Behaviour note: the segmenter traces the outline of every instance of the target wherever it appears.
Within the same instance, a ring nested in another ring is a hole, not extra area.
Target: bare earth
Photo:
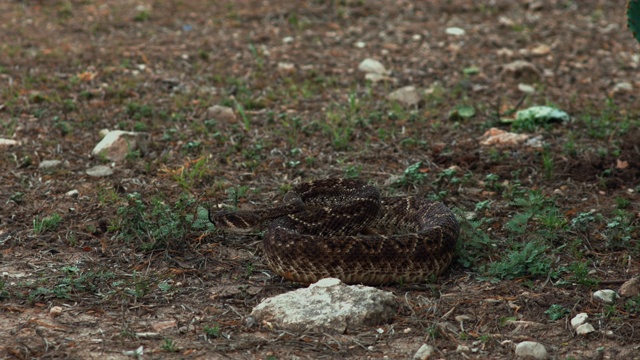
[[[262,359],[409,358],[425,343],[436,347],[435,359],[511,359],[516,344],[529,339],[544,344],[551,359],[640,359],[640,296],[626,296],[609,305],[593,298],[594,290],[616,289],[640,272],[640,167],[639,46],[625,26],[625,2],[619,1],[426,1],[140,1],[120,0],[22,1],[0,0],[0,138],[19,140],[20,144],[0,149],[0,358],[132,358],[124,353],[143,346],[144,358]],[[223,204],[246,209],[276,204],[293,183],[334,176],[358,177],[378,185],[385,194],[413,194],[442,200],[457,213],[463,228],[457,258],[448,272],[431,283],[382,286],[397,295],[400,308],[392,324],[350,329],[345,334],[293,333],[251,320],[249,313],[262,299],[304,286],[282,280],[264,265],[259,235],[225,236],[206,223],[206,208]],[[144,151],[132,151],[123,162],[89,157],[104,128],[149,132],[151,140]],[[572,121],[512,124],[500,118],[514,118],[510,111],[548,104],[569,113]],[[480,144],[480,136],[491,127],[541,137],[542,148],[521,144],[502,148]],[[378,59],[391,71],[388,82],[368,83],[357,65],[366,58]],[[386,99],[387,93],[409,84],[420,89],[420,105],[404,107]],[[584,311],[596,332],[578,336],[568,321]],[[114,175],[93,178],[84,172],[97,164],[113,167]],[[213,115],[207,110],[217,104],[234,108],[235,120]],[[504,66],[518,59],[530,62],[534,67],[512,73]],[[475,110],[474,116],[449,115],[460,105]],[[63,160],[54,169],[39,169],[43,160]],[[463,35],[447,34],[447,28],[462,28]],[[534,93],[522,92],[522,84],[533,87]]]

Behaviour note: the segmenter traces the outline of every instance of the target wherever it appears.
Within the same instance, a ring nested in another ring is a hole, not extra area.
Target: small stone
[[[619,290],[619,294],[626,297],[632,297],[637,296],[640,292],[640,277],[636,277],[627,281],[621,286]]]
[[[545,347],[541,344],[536,342],[530,341],[525,341],[517,344],[515,351],[515,355],[519,357],[528,357],[536,359],[540,359],[540,360],[548,358],[548,354]]]
[[[465,35],[465,30],[457,27],[448,27],[450,28],[446,28],[445,33],[449,35],[460,36]]]
[[[547,45],[543,44],[541,44],[535,47],[536,48],[531,49],[531,54],[540,56],[549,54],[551,52],[551,48]]]
[[[615,84],[612,90],[613,93],[625,92],[629,92],[633,91],[633,85],[629,82],[620,82]]]
[[[515,22],[509,18],[504,16],[500,16],[498,19],[498,24],[503,27],[511,27],[515,25]]]
[[[614,303],[619,296],[617,295],[615,291],[608,289],[603,289],[605,290],[600,290],[596,291],[593,295],[593,297],[604,302],[605,303],[610,304]]]
[[[232,108],[224,106],[218,105],[213,105],[207,109],[207,113],[209,117],[213,118],[220,121],[230,123],[235,121],[236,117],[235,113]]]
[[[585,323],[588,318],[588,314],[584,313],[580,313],[571,319],[571,326],[575,329],[581,325]]]
[[[580,335],[585,335],[587,334],[595,331],[594,327],[590,324],[588,323],[584,323],[576,328],[576,333]]]
[[[294,40],[294,38],[290,36],[283,38],[283,43],[288,44],[293,42]]]
[[[409,106],[415,106],[419,104],[421,100],[421,96],[417,90],[414,86],[406,86],[396,90],[389,94],[387,97],[389,100],[396,101],[404,105]]]
[[[113,174],[113,170],[110,167],[102,165],[98,165],[88,169],[85,171],[87,175],[94,177],[104,177],[109,176]]]
[[[463,345],[458,345],[456,349],[456,352],[460,353],[463,352],[469,352],[470,350],[471,349],[467,346]]]
[[[363,41],[359,41],[354,44],[354,45],[356,48],[360,48],[361,49],[365,47],[366,47],[366,43],[362,42]]]
[[[527,84],[521,83],[519,83],[518,86],[518,90],[522,92],[527,94],[531,94],[535,93],[535,88],[532,86]]]
[[[291,63],[281,62],[279,62],[277,66],[279,72],[282,73],[293,73],[295,70],[295,65]]]
[[[58,306],[54,306],[50,309],[49,314],[50,316],[54,318],[59,316],[61,315],[63,311],[62,307]]]
[[[472,317],[471,317],[467,315],[457,315],[456,317],[455,315],[455,320],[459,322],[463,322],[468,320],[472,320]]]
[[[54,168],[63,163],[62,162],[61,160],[44,160],[42,161],[41,161],[38,167],[40,169],[45,170]]]
[[[480,144],[486,146],[511,146],[515,145],[520,144],[526,141],[530,136],[526,134],[522,134],[512,133],[496,128],[491,128],[484,133],[480,138]]]
[[[423,344],[414,355],[413,358],[415,360],[426,360],[430,358],[435,350],[432,345]]]
[[[79,195],[79,191],[76,189],[72,189],[74,190],[68,191],[65,195],[68,197],[77,198]]]
[[[9,139],[0,138],[0,148],[12,147],[13,146],[20,145],[20,142],[15,140]]]
[[[367,58],[360,63],[358,67],[358,71],[359,70],[366,73],[373,73],[383,75],[388,75],[388,71],[381,62],[371,58]]]
[[[509,76],[515,79],[521,79],[526,80],[529,82],[534,82],[540,79],[541,73],[535,65],[527,61],[518,60],[505,65],[504,65],[501,73],[501,77],[505,77]]]
[[[132,132],[117,130],[109,132],[92,150],[92,156],[101,156],[112,161],[120,161],[125,159],[127,155],[136,150],[139,150],[144,153],[146,148],[146,143],[148,139],[148,134],[140,132]]]

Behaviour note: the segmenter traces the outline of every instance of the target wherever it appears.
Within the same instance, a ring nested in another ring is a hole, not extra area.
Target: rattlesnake
[[[263,239],[264,252],[269,266],[274,272],[289,280],[306,283],[311,283],[327,277],[336,277],[347,283],[359,283],[373,285],[397,282],[419,282],[441,274],[451,262],[459,232],[459,225],[454,215],[444,204],[413,196],[395,197],[381,197],[377,188],[361,180],[349,179],[324,179],[298,185],[285,195],[284,205],[256,211],[217,212],[208,218],[217,228],[234,233],[245,233],[253,231],[263,224],[268,226]]]

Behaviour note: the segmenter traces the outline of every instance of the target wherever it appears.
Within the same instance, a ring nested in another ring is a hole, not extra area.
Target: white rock
[[[112,161],[122,161],[130,152],[140,149],[144,154],[146,147],[146,143],[148,139],[148,134],[139,132],[130,132],[118,130],[109,132],[92,150],[92,156],[102,156]]]
[[[535,359],[548,359],[548,354],[545,347],[541,344],[536,342],[530,341],[525,341],[517,344],[515,351],[515,355],[519,357],[531,357]]]
[[[280,62],[277,64],[277,68],[280,73],[293,73],[295,70],[295,65],[292,63],[282,62]],[[212,108],[218,105],[215,105],[210,108]]]
[[[629,92],[633,91],[633,85],[629,82],[620,82],[615,84],[612,91],[615,93],[622,92]]]
[[[54,168],[63,163],[62,162],[61,160],[42,160],[37,168],[42,169],[44,170]]]
[[[520,134],[508,132],[497,128],[491,128],[484,133],[479,139],[481,145],[488,146],[511,146],[520,144],[524,142],[529,139],[530,135],[524,134]]]
[[[531,94],[535,92],[535,88],[532,86],[527,84],[521,83],[519,83],[518,86],[518,90],[524,93]]]
[[[405,86],[390,93],[387,98],[393,101],[397,101],[403,105],[412,106],[418,105],[421,100],[421,96],[417,90],[414,86]]]
[[[294,38],[290,36],[283,38],[283,43],[288,44],[288,43],[292,43],[294,40]]]
[[[373,73],[383,75],[388,75],[389,73],[382,63],[374,59],[368,58],[359,63],[358,70],[367,73]]]
[[[505,65],[504,64],[501,74],[502,77],[509,76],[518,79],[533,80],[537,80],[540,78],[541,74],[540,70],[536,66],[530,62],[525,61],[521,60],[518,60]]]
[[[213,105],[207,109],[208,116],[219,121],[230,123],[236,121],[236,115],[232,108],[224,106],[218,105]]]
[[[571,319],[571,326],[575,329],[581,325],[585,323],[588,318],[588,314],[584,313],[580,313],[575,316],[575,317]]]
[[[9,147],[13,146],[20,145],[20,142],[15,140],[9,139],[0,138],[0,148]]]
[[[467,347],[469,346],[459,344],[456,349],[456,352],[460,353],[461,352],[468,352],[470,351],[470,347]]]
[[[435,350],[432,345],[423,344],[414,355],[413,358],[415,360],[426,360],[430,358],[433,354]]]
[[[362,42],[363,41],[359,41],[354,44],[354,45],[356,48],[360,48],[361,49],[365,47],[366,47],[366,43]]]
[[[58,306],[54,306],[50,309],[49,314],[50,316],[55,318],[61,315],[63,311],[62,307]]]
[[[321,280],[307,288],[301,289],[269,298],[264,300],[252,310],[251,315],[261,322],[275,323],[284,328],[294,331],[325,331],[335,333],[344,333],[348,328],[388,323],[395,316],[397,305],[395,297],[392,293],[374,288],[360,285],[348,286],[337,279],[329,278]]]
[[[446,28],[445,33],[449,35],[460,36],[465,35],[465,30],[457,27],[448,27],[450,28]]]
[[[605,303],[609,304],[614,303],[619,296],[617,295],[615,291],[608,289],[602,289],[604,290],[599,290],[594,293],[593,297],[604,302]]]
[[[67,197],[71,197],[75,198],[78,197],[79,193],[80,192],[76,189],[69,191],[65,194]]]
[[[584,323],[576,328],[576,333],[581,335],[585,335],[587,334],[595,331],[594,327],[590,324],[588,323]]]
[[[632,297],[638,295],[640,292],[640,277],[636,277],[627,281],[621,286],[619,290],[619,294],[626,297]]]
[[[102,165],[98,165],[88,169],[85,171],[87,175],[94,177],[104,177],[109,176],[113,174],[113,170],[110,167]]]

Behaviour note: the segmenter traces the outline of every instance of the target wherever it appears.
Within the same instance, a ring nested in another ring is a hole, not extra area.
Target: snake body
[[[217,227],[229,232],[244,233],[254,230],[264,224],[268,226],[263,239],[264,252],[269,266],[278,275],[296,282],[311,283],[327,277],[334,277],[350,284],[357,283],[371,285],[402,282],[407,283],[424,281],[441,274],[451,264],[459,231],[459,225],[453,213],[442,203],[412,196],[381,197],[378,189],[361,180],[349,179],[324,179],[298,185],[285,195],[284,205],[255,211],[218,212],[209,218]]]

